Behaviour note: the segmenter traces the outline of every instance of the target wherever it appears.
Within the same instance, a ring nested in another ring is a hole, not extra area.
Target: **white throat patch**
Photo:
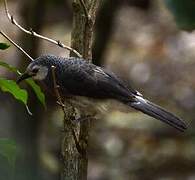
[[[44,66],[40,66],[39,69],[39,70],[35,76],[33,76],[33,79],[38,80],[44,80],[46,77],[48,73],[48,68]]]

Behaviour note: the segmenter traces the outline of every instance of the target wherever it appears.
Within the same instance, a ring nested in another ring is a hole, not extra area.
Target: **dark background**
[[[114,111],[108,114],[102,119],[92,122],[89,149],[89,180],[165,180],[195,180],[195,138],[194,134],[195,96],[195,74],[194,70],[195,64],[195,33],[189,33],[179,30],[176,26],[173,18],[164,5],[163,1],[137,0],[104,0],[98,14],[95,32],[93,54],[94,63],[105,67],[113,71],[127,83],[134,86],[149,99],[182,117],[189,124],[189,128],[185,133],[181,133],[170,127],[141,113],[134,111],[127,113],[122,113],[118,111]],[[33,113],[32,117],[28,115],[23,105],[15,101],[11,95],[0,92],[0,136],[16,140],[18,152],[14,174],[14,179],[19,180],[48,180],[59,179],[60,163],[60,132],[62,125],[62,113],[55,104],[55,100],[47,93],[47,107],[46,111],[39,103],[32,92],[30,96],[29,106]],[[58,39],[70,46],[70,41],[72,17],[71,1],[58,0],[54,1],[50,0],[21,0],[9,1],[9,10],[24,27],[32,27],[35,31],[54,39]],[[0,27],[25,49],[34,58],[47,53],[67,57],[70,53],[54,45],[22,33],[15,26],[10,23],[5,15],[3,3],[0,3]],[[0,58],[23,71],[29,62],[14,46],[0,53]],[[0,179],[4,180],[11,179],[12,175],[7,160],[0,157]],[[17,79],[14,75],[0,67],[0,75],[13,79]],[[0,42],[6,42],[1,35]],[[28,88],[24,83],[24,88]]]

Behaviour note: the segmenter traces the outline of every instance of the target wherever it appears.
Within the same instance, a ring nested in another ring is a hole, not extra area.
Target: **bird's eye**
[[[33,70],[32,68],[32,73],[36,73],[35,74],[40,70],[38,68],[34,68]]]

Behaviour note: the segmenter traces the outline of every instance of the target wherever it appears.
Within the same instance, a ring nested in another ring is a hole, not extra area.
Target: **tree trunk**
[[[87,169],[88,163],[87,150],[88,144],[89,128],[89,124],[90,120],[88,121],[86,120],[77,125],[75,125],[74,129],[78,138],[78,142],[81,148],[82,152],[78,152],[75,143],[71,130],[67,122],[75,119],[75,115],[74,108],[69,105],[66,109],[66,114],[64,120],[64,130],[62,138],[62,150],[63,170],[61,176],[62,180],[87,180]],[[92,55],[92,45],[93,29],[97,11],[99,3],[99,0],[83,0],[83,4],[81,0],[73,0],[73,27],[71,41],[71,46],[83,55],[83,59],[84,58],[88,60],[91,61]],[[85,117],[85,114],[82,114],[81,117]],[[72,53],[71,56],[75,56]],[[88,13],[88,18],[87,16]]]

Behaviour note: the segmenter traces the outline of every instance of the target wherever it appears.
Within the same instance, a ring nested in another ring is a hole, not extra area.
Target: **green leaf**
[[[4,67],[11,71],[12,72],[18,73],[18,72],[17,68],[14,67],[2,61],[0,61],[0,66]]]
[[[165,0],[165,3],[167,7],[171,12],[174,16],[176,23],[179,28],[184,30],[191,31],[195,29],[195,0]]]
[[[45,107],[46,107],[45,100],[45,96],[40,87],[41,86],[39,86],[31,79],[27,79],[26,82],[30,85],[37,97],[41,104]],[[0,61],[0,66],[7,68],[7,69],[20,75],[21,74],[18,69],[6,63],[7,62]]]
[[[0,49],[3,50],[4,50],[10,47],[11,46],[5,43],[0,43]]]
[[[2,91],[11,93],[16,99],[22,102],[26,105],[27,105],[28,94],[26,90],[22,89],[17,85],[15,81],[11,80],[7,80],[7,79],[0,78],[0,87]]]
[[[17,152],[16,143],[12,140],[4,138],[0,138],[0,155],[5,157],[8,161],[8,162],[13,168],[15,165],[16,158]]]
[[[35,93],[38,99],[43,106],[46,107],[45,100],[45,96],[43,92],[41,90],[40,86],[38,86],[32,79],[29,79],[25,80],[31,87]]]

